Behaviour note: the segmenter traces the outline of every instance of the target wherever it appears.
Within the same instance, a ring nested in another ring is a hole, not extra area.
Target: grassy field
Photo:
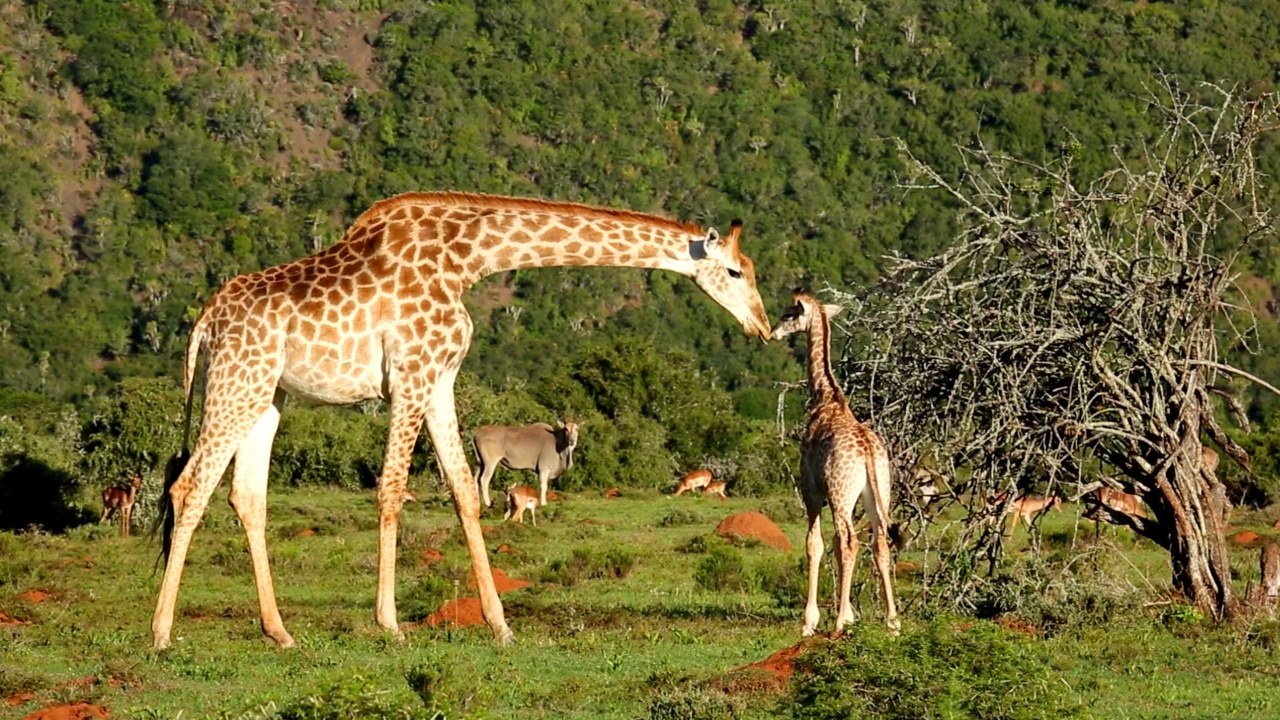
[[[592,493],[568,494],[539,514],[539,527],[502,525],[498,513],[485,519],[494,566],[531,585],[502,596],[517,644],[497,648],[487,628],[428,627],[419,623],[446,601],[470,594],[467,557],[453,513],[441,494],[407,506],[402,532],[397,594],[401,621],[412,625],[403,644],[388,638],[373,621],[377,524],[374,494],[317,489],[273,492],[269,538],[281,610],[299,647],[281,652],[260,635],[251,571],[242,533],[225,500],[222,487],[198,532],[183,581],[171,651],[153,652],[149,626],[160,574],[151,574],[157,548],[144,537],[122,538],[109,526],[85,526],[65,536],[0,534],[0,617],[0,638],[0,715],[20,718],[47,704],[84,700],[107,707],[115,718],[356,717],[352,714],[302,713],[297,708],[344,703],[385,709],[431,705],[449,717],[556,718],[728,717],[765,718],[795,712],[782,691],[768,691],[725,674],[798,642],[803,526],[796,497],[716,500],[637,493],[611,500]],[[1034,554],[1020,531],[1010,563],[1051,562],[1071,579],[1036,590],[1007,578],[1010,612],[997,622],[925,613],[912,599],[930,560],[916,544],[899,558],[899,594],[905,605],[903,642],[929,630],[989,626],[1014,648],[1041,662],[1085,718],[1254,718],[1274,715],[1280,706],[1279,628],[1271,621],[1230,628],[1216,628],[1167,598],[1167,569],[1161,553],[1120,533],[1096,545],[1070,509],[1046,517],[1043,549]],[[710,533],[724,516],[743,510],[762,510],[778,521],[793,546],[788,554],[757,543],[730,548]],[[862,620],[854,635],[878,643],[880,613],[863,555],[857,582]],[[1236,552],[1241,580],[1256,575],[1252,553]],[[911,664],[905,653],[885,663]],[[1040,717],[1032,707],[1015,717]]]

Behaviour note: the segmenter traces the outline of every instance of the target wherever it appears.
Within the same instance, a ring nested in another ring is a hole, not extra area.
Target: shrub
[[[576,548],[569,558],[551,561],[541,575],[542,582],[553,582],[566,586],[572,586],[581,581],[606,577],[619,578],[626,577],[634,568],[638,562],[638,554],[627,548],[615,547],[610,549],[593,551],[583,548]]]
[[[692,687],[678,687],[653,693],[647,705],[647,717],[651,720],[729,720],[741,717],[748,701],[741,698],[736,698],[723,692]]]
[[[1068,696],[1069,689],[1057,679],[1042,645],[987,623],[968,625],[963,631],[944,621],[917,629],[905,628],[900,638],[887,635],[882,629],[855,624],[840,641],[815,646],[797,660],[792,690],[782,704],[789,717],[809,720],[872,718],[915,720],[934,718],[1000,720],[1085,717],[1084,708]]]
[[[711,547],[709,553],[699,563],[694,573],[694,581],[698,586],[710,591],[746,591],[752,587],[752,577],[747,571],[743,555],[736,547],[721,543]]]
[[[295,485],[327,484],[353,489],[375,486],[382,461],[386,440],[386,421],[384,417],[374,417],[345,408],[290,408],[282,419],[273,452],[274,480]]]
[[[660,520],[659,525],[662,527],[672,527],[702,523],[703,519],[699,514],[683,508],[678,508],[670,511]]]
[[[325,686],[317,692],[291,702],[273,714],[263,713],[262,717],[274,720],[349,720],[369,718],[378,718],[408,720],[444,720],[444,714],[437,710],[428,710],[416,699],[380,690],[374,680],[356,675],[345,682]]]

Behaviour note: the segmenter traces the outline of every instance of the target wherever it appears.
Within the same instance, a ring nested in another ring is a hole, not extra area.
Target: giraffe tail
[[[206,332],[203,315],[192,329],[186,352],[183,381],[184,391],[183,441],[181,450],[168,460],[165,467],[164,482],[158,501],[157,517],[150,533],[153,538],[158,531],[161,537],[161,550],[153,569],[153,575],[160,565],[166,563],[170,554],[173,529],[177,520],[170,490],[181,475],[191,457],[190,442],[195,379],[198,362],[204,343]]]

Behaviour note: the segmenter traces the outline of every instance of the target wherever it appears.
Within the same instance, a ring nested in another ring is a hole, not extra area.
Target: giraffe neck
[[[366,213],[364,226],[375,227],[383,222],[399,256],[419,260],[438,259],[441,271],[457,280],[464,289],[486,275],[517,269],[564,266],[605,266],[671,270],[691,277],[696,271],[695,259],[705,232],[694,225],[645,214],[580,205],[494,196],[447,193],[410,193],[378,203]]]
[[[815,314],[809,332],[808,369],[811,407],[820,407],[832,404],[847,405],[845,397],[834,375],[830,360],[830,329],[828,315],[819,307],[814,310]]]

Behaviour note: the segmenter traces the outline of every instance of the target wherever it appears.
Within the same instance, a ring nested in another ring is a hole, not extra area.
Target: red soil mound
[[[458,628],[484,624],[481,602],[478,597],[465,597],[452,601],[446,602],[424,620],[423,624],[432,627],[445,626]],[[526,581],[509,578],[503,571],[495,567],[490,567],[498,594],[521,589],[530,584]],[[469,587],[474,589],[476,585],[474,578],[469,581]]]
[[[777,525],[763,513],[752,511],[748,511],[728,516],[716,527],[715,533],[723,537],[730,538],[757,539],[765,544],[788,553],[791,548],[790,542]]]
[[[50,600],[53,596],[51,593],[37,589],[32,589],[16,596],[20,599],[35,603],[41,603]]]
[[[475,597],[467,597],[447,602],[425,619],[424,624],[431,627],[443,626],[454,627],[466,627],[485,624],[480,599]]]
[[[603,492],[603,497],[608,498],[620,498],[622,495],[621,491],[615,487],[611,487]]]
[[[310,537],[315,535],[316,533],[315,529],[311,528],[305,528],[295,533],[293,537]]]
[[[428,566],[440,561],[443,559],[442,553],[437,549],[428,548],[430,549],[424,549],[421,554],[421,559],[424,566]]]
[[[547,501],[549,502],[556,501],[560,499],[560,495],[554,490],[548,489],[547,496]]]
[[[495,552],[501,554],[508,554],[512,552],[512,547],[508,544],[504,543],[499,545]]]
[[[1257,533],[1248,530],[1236,533],[1228,538],[1233,544],[1242,545],[1248,545],[1256,542],[1262,537]]]
[[[505,572],[495,567],[491,567],[491,572],[493,577],[497,592],[502,593],[521,589],[530,585],[527,581],[512,579],[507,576]],[[474,577],[469,580],[468,587],[474,589],[477,587]]]
[[[109,718],[110,714],[106,709],[100,706],[82,702],[52,706],[38,710],[24,717],[23,720],[91,720],[95,718]]]
[[[805,641],[780,650],[763,660],[730,670],[719,683],[722,690],[729,693],[771,691],[778,691],[784,688],[794,672],[794,662],[814,641]]]
[[[23,704],[34,698],[35,694],[31,692],[19,692],[4,698],[4,704],[8,707],[15,707]]]

